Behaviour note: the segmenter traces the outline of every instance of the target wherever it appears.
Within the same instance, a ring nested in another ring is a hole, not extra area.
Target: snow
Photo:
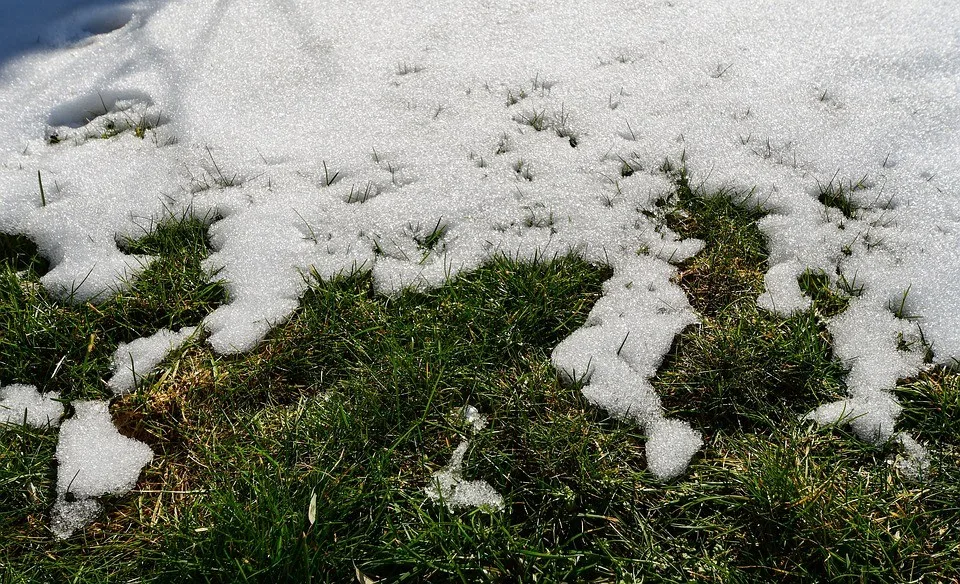
[[[503,497],[488,483],[482,480],[466,480],[462,474],[463,459],[470,445],[470,440],[462,440],[452,454],[449,462],[444,468],[432,474],[429,484],[423,489],[430,500],[443,502],[450,511],[468,508],[478,508],[487,512],[498,512],[504,509]],[[488,419],[474,406],[467,404],[460,413],[462,420],[469,425],[469,431],[474,434],[483,430],[488,425]]]
[[[470,444],[468,440],[463,440],[454,451],[447,466],[432,475],[430,484],[425,488],[425,492],[431,500],[443,502],[451,512],[461,509],[475,507],[488,512],[501,511],[505,508],[503,499],[490,484],[482,480],[467,480],[462,477],[463,458]]]
[[[667,265],[696,253],[700,243],[682,240],[644,215],[672,185],[659,169],[665,158],[685,162],[692,186],[730,194],[769,213],[760,224],[772,252],[760,306],[788,315],[809,305],[796,283],[797,274],[814,269],[863,293],[833,325],[836,354],[851,364],[849,400],[817,409],[810,417],[829,423],[851,413],[857,433],[879,441],[894,435],[898,407],[888,389],[917,365],[915,350],[891,349],[891,334],[920,335],[932,345],[934,364],[954,365],[960,357],[960,99],[960,4],[943,0],[775,3],[751,0],[502,1],[472,0],[456,3],[370,0],[349,3],[56,0],[39,9],[17,5],[7,11],[0,46],[0,232],[26,234],[52,263],[42,285],[68,301],[100,300],[128,285],[153,259],[122,253],[116,242],[143,235],[165,218],[188,212],[209,222],[214,251],[204,266],[226,280],[230,300],[202,322],[212,348],[221,353],[247,352],[297,308],[309,272],[325,278],[359,269],[371,269],[378,292],[436,285],[497,255],[544,260],[570,251],[614,267],[614,276],[586,326],[555,348],[553,363],[568,377],[584,380],[588,399],[647,428],[652,473],[672,477],[699,445],[699,435],[682,421],[665,420],[650,381],[675,335],[696,319]],[[850,217],[818,201],[823,188],[843,188],[855,209]]]
[[[903,449],[903,454],[895,459],[896,467],[908,478],[915,480],[921,480],[930,468],[930,455],[924,447],[908,434],[900,432],[896,435],[896,439]]]
[[[647,458],[648,470],[655,476],[661,479],[668,479],[676,477],[685,471],[690,460],[699,450],[703,443],[700,433],[692,429],[687,422],[676,420],[658,420],[647,427],[648,436],[645,448]]]
[[[479,412],[479,410],[474,406],[468,404],[464,408],[462,414],[463,420],[472,427],[473,432],[478,432],[486,427],[488,423],[487,417]]]
[[[892,392],[898,379],[916,375],[923,366],[923,348],[917,324],[895,317],[888,309],[856,298],[845,312],[833,319],[827,327],[834,341],[834,355],[850,368],[845,380],[850,398],[821,406],[806,416],[822,424],[849,422],[854,431],[863,439],[883,444],[893,436],[896,419],[902,409]]]
[[[685,422],[665,418],[657,395],[650,382],[677,334],[697,320],[683,292],[669,280],[676,270],[669,265],[648,256],[637,256],[615,267],[613,278],[604,283],[604,295],[594,304],[583,328],[577,330],[554,349],[551,362],[567,380],[585,382],[583,392],[587,399],[605,409],[615,417],[633,419],[648,431],[646,450],[649,470],[658,478],[669,479],[679,475],[702,444],[701,436]]]
[[[153,460],[153,452],[146,444],[119,434],[111,419],[108,403],[103,401],[73,402],[75,415],[62,423],[56,453],[57,463],[57,501],[54,506],[51,529],[58,538],[65,538],[94,518],[101,510],[96,498],[105,495],[120,495],[133,488],[143,467]]]
[[[62,403],[58,401],[60,393],[50,392],[41,395],[35,386],[20,384],[14,384],[0,387],[0,424],[12,425],[23,424],[40,428],[58,426],[64,411]]]
[[[129,343],[121,343],[114,355],[113,360],[114,375],[107,381],[107,385],[118,395],[134,390],[139,382],[156,368],[169,353],[177,349],[195,333],[195,327],[186,327],[175,333],[167,329],[161,329],[151,336],[137,339]]]

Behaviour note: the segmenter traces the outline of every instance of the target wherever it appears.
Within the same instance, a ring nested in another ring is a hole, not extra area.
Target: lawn
[[[259,0],[51,0],[7,5],[0,26],[0,568],[3,582],[821,582],[960,582],[960,110],[958,103],[960,6],[937,0],[814,0],[791,4],[746,0],[609,0],[270,2]]]
[[[903,427],[933,448],[931,466],[918,481],[903,474],[895,463],[898,445],[865,443],[842,427],[821,427],[801,417],[817,404],[843,395],[845,367],[833,358],[824,321],[841,310],[846,299],[815,276],[804,280],[813,309],[784,319],[756,307],[767,256],[756,222],[763,214],[722,194],[695,194],[680,180],[674,193],[659,203],[659,219],[683,235],[707,242],[701,254],[680,265],[676,278],[703,319],[680,335],[654,382],[669,415],[692,421],[707,443],[683,476],[665,483],[645,472],[644,435],[635,425],[612,420],[584,399],[577,385],[563,383],[549,361],[552,347],[583,323],[610,270],[569,256],[531,263],[502,258],[436,289],[387,297],[374,293],[368,272],[312,283],[293,319],[274,329],[263,344],[246,356],[217,356],[197,337],[166,360],[158,372],[110,407],[120,432],[150,444],[157,456],[130,494],[106,499],[106,514],[70,540],[52,541],[46,526],[56,477],[54,431],[5,426],[0,444],[0,537],[5,581],[347,581],[364,577],[379,581],[765,581],[776,580],[945,581],[959,573],[960,376],[938,367],[899,384]],[[110,397],[100,381],[109,372],[112,347],[156,328],[190,326],[227,298],[221,287],[207,283],[199,266],[207,252],[204,224],[186,219],[168,223],[128,247],[162,257],[128,291],[100,304],[62,305],[35,284],[44,265],[22,240],[5,239],[0,377],[41,379],[68,400]],[[502,512],[481,507],[451,510],[424,491],[461,441],[469,440],[462,476],[487,481],[506,501]],[[462,415],[469,404],[487,417],[486,427],[475,431]],[[55,369],[25,370],[26,364],[58,364]]]

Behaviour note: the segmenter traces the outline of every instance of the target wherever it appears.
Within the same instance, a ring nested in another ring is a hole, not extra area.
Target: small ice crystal
[[[486,416],[482,415],[477,408],[471,405],[466,405],[463,410],[463,419],[472,426],[474,431],[479,431],[486,427],[488,421]]]
[[[907,477],[914,480],[920,480],[929,469],[930,465],[929,454],[926,449],[907,433],[903,432],[896,433],[895,438],[902,447],[904,452],[895,459],[895,466]]]

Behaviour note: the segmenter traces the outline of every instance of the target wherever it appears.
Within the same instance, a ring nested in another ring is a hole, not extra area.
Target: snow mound
[[[640,256],[615,267],[613,278],[604,283],[604,295],[594,305],[583,328],[577,330],[555,348],[551,358],[556,369],[569,381],[586,383],[582,392],[588,400],[610,412],[614,417],[634,420],[648,431],[647,453],[648,469],[661,480],[679,475],[702,444],[701,436],[685,422],[666,419],[650,379],[655,376],[664,355],[669,351],[675,336],[688,326],[698,322],[682,289],[670,281],[676,269],[650,257]]]
[[[0,424],[6,424],[10,425],[25,424],[35,427],[57,427],[64,412],[64,406],[58,401],[59,393],[55,392],[40,394],[34,385],[13,384],[0,388]]]
[[[56,452],[57,466],[57,500],[53,508],[51,529],[58,538],[65,538],[94,518],[101,508],[95,498],[105,495],[120,495],[133,488],[143,467],[153,460],[153,452],[145,443],[120,435],[112,421],[106,401],[73,402],[75,415],[62,423]]]
[[[113,360],[114,374],[106,383],[118,396],[135,389],[137,384],[157,367],[169,353],[177,349],[195,333],[197,327],[185,327],[178,332],[162,329],[150,336],[134,340],[130,343],[121,343],[114,355]]]

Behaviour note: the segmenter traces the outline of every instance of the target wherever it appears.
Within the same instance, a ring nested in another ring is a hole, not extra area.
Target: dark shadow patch
[[[39,254],[36,244],[24,235],[0,233],[0,265],[6,266],[15,271],[28,271],[38,276],[44,275],[49,269],[49,262]]]
[[[110,33],[120,29],[130,23],[134,15],[132,11],[119,8],[105,7],[92,12],[84,18],[81,27],[82,31],[91,35],[101,35]]]
[[[124,111],[134,104],[149,106],[154,103],[151,97],[144,92],[135,90],[124,90],[118,91],[106,90],[101,92],[91,93],[71,100],[53,108],[48,118],[48,125],[56,127],[63,127],[75,129],[80,128],[103,116]]]

